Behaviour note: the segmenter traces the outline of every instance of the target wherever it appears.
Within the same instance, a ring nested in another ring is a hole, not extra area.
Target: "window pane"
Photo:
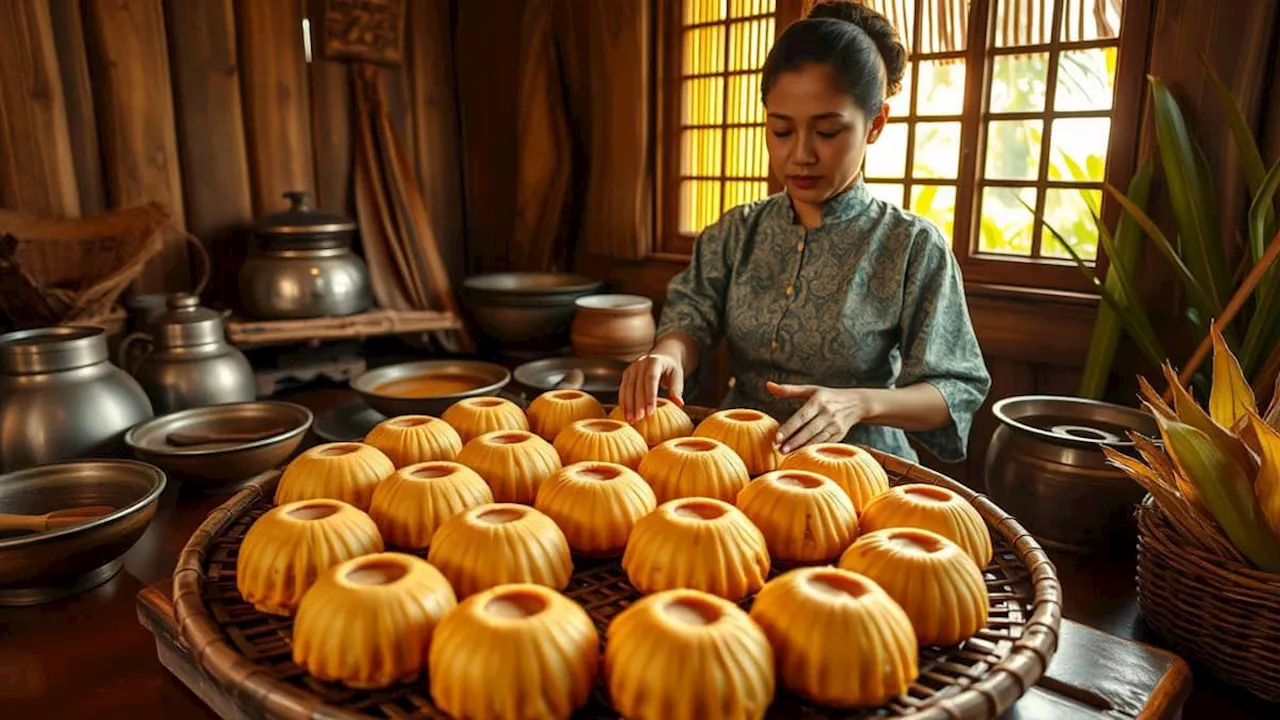
[[[1100,182],[1104,180],[1111,120],[1107,118],[1070,118],[1053,121],[1050,149],[1049,179],[1070,182]]]
[[[1054,108],[1061,111],[1084,110],[1106,110],[1111,108],[1114,92],[1114,79],[1117,55],[1117,48],[1097,48],[1063,52],[1060,57]]]
[[[1043,126],[1043,121],[1038,120],[1022,121],[993,121],[988,124],[984,177],[991,179],[1020,180],[1033,180],[1038,177]]]
[[[735,207],[767,197],[768,193],[768,187],[767,182],[745,182],[736,181],[726,183],[725,190],[725,211]]]
[[[1097,257],[1098,233],[1094,218],[1101,201],[1101,191],[1080,189],[1054,189],[1046,190],[1044,213],[1045,226],[1042,230],[1041,256],[1069,258],[1069,254],[1061,245],[1049,228],[1053,228],[1083,259],[1092,260]]]
[[[1030,256],[1033,230],[1033,215],[1020,203],[1019,198],[1034,208],[1036,197],[1035,187],[1018,188],[987,187],[982,190],[980,212],[980,231],[978,241],[978,252]]]
[[[1060,37],[1064,42],[1093,41],[1119,38],[1124,0],[1065,0]]]
[[[917,123],[912,173],[912,177],[933,178],[953,178],[957,177],[961,138],[961,122],[927,123]]]
[[[720,125],[723,120],[723,102],[724,77],[709,77],[682,81],[682,122],[687,125]]]
[[[917,88],[917,115],[960,115],[963,111],[965,84],[965,65],[958,62],[945,63],[933,61],[922,61],[919,65],[919,80]]]
[[[996,20],[993,30],[993,45],[997,47],[1008,47],[1047,44],[1051,41],[1051,34],[1054,3],[1050,0],[999,0],[996,13]]]
[[[684,37],[683,60],[683,74],[688,75],[722,72],[724,68],[724,57],[725,27],[720,25],[686,31]]]
[[[727,122],[731,124],[758,123],[765,123],[765,112],[760,97],[760,73],[753,73],[743,75],[734,75],[727,78],[729,91],[728,104],[728,115]]]
[[[890,123],[885,126],[876,142],[868,146],[865,162],[865,172],[867,176],[881,178],[905,178],[907,134],[908,125],[904,123]]]
[[[903,207],[904,191],[904,186],[900,184],[872,183],[868,182],[866,184],[869,191],[872,196],[878,198],[898,207]]]
[[[721,213],[720,203],[721,197],[721,182],[708,180],[682,181],[680,192],[680,215],[679,230],[682,234],[695,235],[717,220]]]
[[[690,25],[721,20],[725,19],[726,0],[684,0],[684,25]]]
[[[915,185],[912,189],[911,210],[916,213],[932,221],[949,241],[952,237],[954,230],[954,218],[956,202],[956,187],[949,185]]]
[[[764,128],[755,127],[751,128],[731,128],[727,130],[727,159],[725,175],[732,177],[767,177],[768,167],[764,136]]]
[[[716,129],[685,130],[681,136],[681,171],[682,175],[719,177],[722,173],[722,130]]]
[[[1013,112],[1036,112],[1044,109],[1047,92],[1047,73],[1049,58],[1048,53],[1033,53],[1035,54],[998,56],[993,59],[989,108],[990,113]]]
[[[775,0],[730,0],[729,10],[731,18],[774,13],[775,8]]]
[[[761,67],[773,42],[774,31],[773,26],[773,18],[732,23],[729,27],[729,71],[755,70]]]

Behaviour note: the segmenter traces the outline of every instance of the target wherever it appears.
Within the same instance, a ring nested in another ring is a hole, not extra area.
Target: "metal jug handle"
[[[129,358],[128,349],[134,342],[140,340],[145,341],[149,344],[153,344],[153,340],[149,334],[141,331],[136,331],[129,334],[122,339],[117,350],[118,356],[117,361],[117,365],[132,375],[136,370],[136,362],[131,368],[129,365]]]

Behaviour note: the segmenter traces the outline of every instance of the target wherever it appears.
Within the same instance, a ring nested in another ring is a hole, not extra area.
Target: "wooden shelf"
[[[349,316],[284,320],[254,321],[233,316],[226,321],[228,340],[240,349],[305,342],[314,345],[324,341],[361,339],[369,337],[408,334],[462,328],[462,323],[456,315],[441,311],[403,311],[384,309],[374,310]]]

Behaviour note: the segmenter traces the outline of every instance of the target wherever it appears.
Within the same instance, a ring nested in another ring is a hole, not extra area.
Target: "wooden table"
[[[145,587],[170,577],[180,550],[207,514],[229,496],[190,495],[172,486],[163,494],[153,525],[126,557],[123,571],[107,583],[88,593],[32,608],[0,608],[0,718],[216,718],[208,706],[165,670],[158,660],[154,638],[139,623],[135,598]],[[1103,559],[1053,555],[1065,591],[1065,617],[1120,637],[1151,641],[1138,620],[1132,559]],[[1087,627],[1064,622],[1062,647],[1050,668],[1050,676],[1090,674],[1089,681],[1104,689],[1122,682],[1136,667],[1132,657],[1111,654],[1107,636],[1092,635]],[[1197,670],[1183,717],[1245,720],[1277,717],[1277,706],[1262,703],[1242,691],[1218,684]],[[1018,704],[1012,716],[1018,720],[1057,720],[1080,715],[1066,714],[1043,692]],[[318,410],[350,398],[347,390],[308,390],[289,398]],[[1176,708],[1186,690],[1175,668],[1159,691],[1160,701]],[[1088,717],[1122,718],[1137,715],[1120,706],[1111,714],[1092,714]],[[1129,704],[1146,702],[1146,698],[1129,698]]]

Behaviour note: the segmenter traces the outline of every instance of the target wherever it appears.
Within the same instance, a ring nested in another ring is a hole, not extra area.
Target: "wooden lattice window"
[[[760,99],[760,70],[774,40],[777,23],[777,0],[685,0],[660,4],[667,13],[663,23],[668,30],[666,83],[671,101],[663,110],[667,125],[665,158],[671,180],[664,194],[664,251],[687,254],[696,235],[730,208],[766,196],[771,190],[765,141],[765,114]]]
[[[1143,71],[1150,0],[864,0],[891,18],[911,56],[901,93],[891,99],[891,121],[868,154],[863,171],[873,194],[932,219],[950,238],[969,280],[1090,291],[1067,255],[1035,219],[1039,216],[1065,236],[1082,257],[1096,258],[1098,241],[1093,215],[1117,216],[1100,189],[1104,181],[1123,188],[1134,169],[1138,111],[1145,93]],[[719,28],[706,34],[725,38],[725,28],[752,15],[779,31],[803,13],[812,0],[683,0],[666,22],[667,68],[692,68],[705,61],[720,75],[703,83],[666,71],[666,127],[679,129],[679,141],[666,132],[662,250],[687,253],[697,232],[731,206],[779,188],[768,174],[763,129],[757,124],[739,129],[730,148],[727,117],[763,122],[756,72],[739,63],[741,77],[723,72],[742,43],[713,46],[726,59],[696,60],[709,51],[695,39],[700,29]],[[750,87],[749,105],[729,107],[735,100],[714,90],[735,76],[734,87]],[[732,175],[744,165],[728,157],[747,159],[752,175]],[[709,135],[687,134],[704,128],[684,118],[703,120]],[[761,63],[770,47],[766,41],[757,56]],[[718,174],[697,174],[718,167]]]

